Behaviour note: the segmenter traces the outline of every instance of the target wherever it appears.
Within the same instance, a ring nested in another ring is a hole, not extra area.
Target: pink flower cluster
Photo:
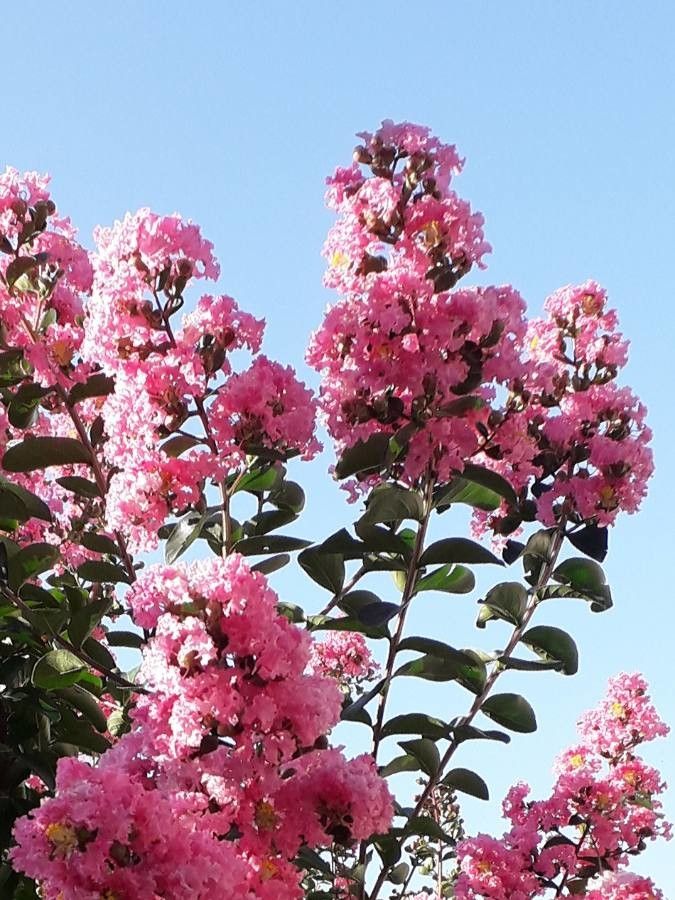
[[[68,759],[59,764],[56,796],[18,824],[12,864],[40,882],[46,897],[78,900],[95,896],[125,897],[207,898],[218,884],[219,896],[298,900],[300,874],[291,861],[301,846],[345,845],[389,829],[393,811],[391,797],[369,754],[347,761],[339,750],[329,747],[325,734],[340,718],[341,695],[333,678],[307,673],[311,652],[311,636],[276,613],[277,598],[262,575],[252,572],[242,557],[236,556],[174,567],[154,566],[143,573],[127,596],[137,622],[155,634],[146,646],[140,676],[149,692],[140,697],[132,714],[134,728],[103,756],[97,769]]]
[[[616,387],[615,378],[627,359],[627,344],[617,329],[617,314],[606,306],[606,292],[594,282],[563,288],[547,298],[544,318],[526,322],[524,301],[512,286],[455,289],[456,282],[481,260],[488,248],[482,236],[482,221],[449,187],[451,176],[462,168],[454,147],[441,144],[425,127],[387,122],[374,134],[363,134],[351,168],[339,169],[328,181],[327,204],[338,213],[323,250],[330,264],[324,281],[341,295],[311,339],[307,360],[322,376],[320,405],[328,429],[339,453],[378,432],[394,438],[393,450],[379,469],[360,476],[362,490],[376,484],[384,474],[416,487],[429,476],[437,483],[451,479],[470,461],[496,470],[509,479],[518,493],[518,505],[489,516],[478,514],[476,526],[505,534],[534,517],[550,525],[562,514],[573,521],[611,524],[619,511],[636,511],[653,468],[644,408],[628,389]]]
[[[580,743],[564,752],[556,763],[557,778],[549,799],[542,801],[528,801],[529,788],[521,783],[511,789],[504,803],[504,813],[513,827],[500,839],[483,834],[460,843],[457,850],[461,869],[454,891],[459,899],[488,898],[495,900],[526,900],[555,890],[558,897],[569,887],[588,884],[590,898],[656,898],[662,896],[649,881],[624,873],[629,857],[643,850],[648,840],[671,836],[671,826],[664,821],[659,798],[665,787],[656,771],[633,752],[638,744],[666,734],[668,730],[647,695],[647,686],[642,676],[622,674],[611,679],[607,696],[598,707],[582,717],[579,726]],[[604,875],[601,887],[596,887],[595,878]]]
[[[116,377],[116,391],[107,399],[102,412],[109,440],[105,448],[109,464],[120,471],[111,479],[107,518],[111,527],[128,533],[132,550],[150,549],[157,544],[156,532],[170,513],[179,514],[199,506],[207,483],[220,483],[243,467],[247,454],[270,451],[282,456],[298,452],[309,458],[320,448],[314,436],[314,402],[310,391],[296,379],[293,370],[259,355],[245,372],[233,373],[228,354],[240,349],[259,352],[264,324],[240,310],[230,296],[203,295],[178,329],[171,320],[183,304],[183,293],[193,279],[217,277],[219,271],[209,242],[202,238],[198,227],[176,215],[160,217],[145,209],[96,234],[93,295],[88,307],[84,353]],[[176,435],[187,436],[187,443],[161,442]]]
[[[312,644],[309,668],[311,672],[335,679],[344,692],[349,694],[361,692],[364,684],[376,677],[379,671],[379,666],[374,659],[362,634],[347,632],[332,632],[322,641],[316,641]]]

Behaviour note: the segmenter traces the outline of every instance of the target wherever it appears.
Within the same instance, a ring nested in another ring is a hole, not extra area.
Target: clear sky
[[[554,753],[572,739],[575,716],[599,698],[606,676],[623,669],[645,672],[662,713],[675,725],[673,674],[672,520],[675,512],[673,399],[675,156],[675,6],[667,0],[638,4],[622,0],[523,0],[332,3],[321,0],[180,3],[175,0],[102,3],[67,0],[63,3],[4,4],[0,28],[3,64],[0,134],[1,160],[19,168],[51,171],[57,203],[80,226],[83,243],[90,244],[91,229],[141,205],[194,218],[214,242],[222,265],[222,288],[268,322],[267,352],[307,372],[301,360],[307,335],[318,323],[329,296],[322,288],[320,249],[330,218],[322,206],[323,178],[334,166],[349,159],[356,130],[375,128],[383,117],[420,121],[460,148],[468,162],[457,188],[485,213],[493,253],[483,280],[516,285],[536,312],[547,293],[562,284],[594,277],[607,286],[633,347],[627,378],[649,406],[658,469],[640,516],[622,519],[612,534],[607,570],[615,592],[615,609],[602,617],[580,605],[545,608],[540,621],[569,627],[579,641],[582,671],[574,678],[532,672],[512,677],[509,688],[522,690],[536,707],[541,731],[513,741],[510,747],[467,745],[458,764],[477,767],[490,777],[492,804],[466,803],[468,823],[472,830],[496,828],[498,802],[513,779],[530,779],[538,792],[545,790]],[[499,629],[477,635],[469,629],[476,608],[470,599],[427,595],[416,613],[418,626],[459,644],[474,641],[489,649],[504,639]],[[350,512],[333,486],[323,485],[329,454],[301,476],[313,491],[301,531],[317,539],[349,521]],[[658,879],[666,896],[675,896],[674,847],[650,847],[638,867]],[[396,703],[459,715],[461,693],[421,692],[409,684]],[[668,812],[675,819],[675,741],[656,744],[649,756],[674,784]],[[319,601],[308,581],[286,575],[280,582],[286,599],[317,609]]]

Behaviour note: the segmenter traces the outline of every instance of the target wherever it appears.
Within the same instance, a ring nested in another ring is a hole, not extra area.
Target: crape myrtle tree
[[[628,352],[603,289],[593,281],[560,289],[546,300],[544,318],[527,319],[523,298],[510,286],[463,287],[459,283],[488,253],[482,218],[449,186],[463,164],[456,151],[422,127],[386,121],[375,134],[363,133],[352,162],[328,179],[327,203],[337,216],[326,242],[326,284],[339,294],[309,344],[307,358],[322,380],[317,400],[289,368],[262,355],[263,324],[217,292],[198,294],[198,282],[220,277],[212,246],[189,220],[142,210],[94,233],[94,251],[83,250],[49,194],[47,178],[10,169],[0,176],[0,529],[0,896],[113,900],[206,898],[339,900],[567,897],[650,899],[664,896],[650,880],[629,873],[630,858],[670,830],[661,813],[662,779],[638,754],[639,744],[667,733],[639,674],[612,678],[604,701],[580,720],[578,743],[559,755],[551,796],[532,800],[527,785],[514,784],[503,804],[508,830],[501,836],[465,835],[459,797],[489,797],[486,776],[469,769],[475,741],[501,741],[536,729],[535,712],[524,696],[501,689],[504,671],[576,673],[579,653],[571,635],[546,623],[547,604],[582,600],[597,614],[613,604],[603,571],[609,529],[620,513],[637,511],[653,468],[644,408],[618,377]],[[312,541],[282,533],[304,509],[304,492],[287,472],[318,453],[317,413],[337,450],[332,474],[350,492],[357,521]],[[419,595],[432,590],[478,598],[477,627],[506,637],[498,650],[453,647],[451,613],[444,615],[448,634],[412,635],[406,621]],[[392,715],[390,699],[401,679],[458,684],[466,699],[449,721],[418,710]],[[309,611],[277,597],[267,577],[294,560],[317,601]],[[331,731],[341,719],[368,730],[370,751],[355,757],[331,742]],[[472,535],[431,538],[457,504],[473,508]],[[476,566],[493,573],[492,588],[476,597]],[[122,672],[120,647],[137,652],[141,665]],[[163,544],[164,563],[143,561]]]

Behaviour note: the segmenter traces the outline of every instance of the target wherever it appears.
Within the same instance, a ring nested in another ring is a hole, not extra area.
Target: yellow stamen
[[[71,855],[78,847],[78,840],[76,832],[72,826],[62,823],[55,823],[48,824],[45,830],[45,835],[54,848],[54,854],[61,857],[65,858]]]

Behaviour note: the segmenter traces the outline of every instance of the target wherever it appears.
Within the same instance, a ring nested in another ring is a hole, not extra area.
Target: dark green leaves
[[[533,733],[537,727],[535,714],[529,703],[521,695],[510,693],[503,693],[490,695],[482,704],[481,711],[495,722],[512,731],[522,733]]]
[[[528,630],[521,639],[523,643],[544,659],[559,662],[565,675],[574,675],[578,670],[578,652],[577,647],[572,637],[563,630],[552,626],[537,626]]]
[[[486,622],[493,618],[499,618],[509,622],[514,625],[520,625],[524,614],[527,608],[528,596],[528,591],[523,585],[517,582],[504,582],[494,587],[486,594],[478,620],[478,627],[484,627]]]
[[[382,738],[398,734],[415,734],[434,740],[447,736],[448,728],[444,722],[437,718],[421,713],[409,713],[394,717],[384,724],[381,733]]]
[[[415,594],[426,591],[436,591],[461,594],[471,592],[475,586],[475,578],[472,572],[463,566],[448,564],[433,571],[416,582],[414,590]]]
[[[50,569],[59,557],[59,549],[51,544],[37,543],[21,549],[9,559],[9,587],[15,591],[25,582]]]
[[[171,564],[177,560],[200,535],[205,517],[201,516],[188,515],[175,525],[165,544],[165,560],[167,564]]]
[[[50,651],[39,659],[33,670],[32,677],[33,684],[44,689],[55,689],[69,686],[79,681],[85,669],[84,663],[72,653],[66,650],[59,649]]]
[[[341,590],[345,579],[345,570],[343,558],[340,554],[323,552],[320,548],[308,548],[298,555],[299,564],[311,579],[321,586],[334,594],[338,594]]]
[[[477,773],[465,768],[455,768],[446,774],[441,783],[455,790],[462,792],[482,800],[489,800],[489,791],[486,783]]]
[[[581,558],[572,558],[564,561],[554,570],[553,577],[556,581],[569,585],[581,591],[597,591],[605,585],[606,581],[604,573],[600,565],[592,560]]]
[[[114,390],[115,384],[114,379],[101,372],[91,375],[86,382],[77,384],[70,390],[70,402],[74,404],[88,398],[94,397],[107,396]]]
[[[379,433],[373,435],[365,441],[360,440],[352,447],[345,450],[335,466],[335,475],[339,480],[358,474],[367,474],[379,471],[384,468],[390,459],[390,437],[386,434]]]
[[[474,693],[480,693],[485,683],[486,677],[485,664],[470,651],[460,651],[442,642],[427,638],[412,637],[403,640],[399,645],[399,650],[417,650],[426,654],[402,665],[395,673],[396,676],[412,676],[435,682],[455,680]]]
[[[89,560],[80,565],[77,570],[79,577],[86,581],[97,583],[130,583],[130,577],[124,568],[115,564],[104,561]]]
[[[420,559],[420,566],[449,563],[463,563],[472,564],[491,563],[499,565],[503,565],[502,561],[480,544],[465,538],[448,538],[435,542],[425,550]]]
[[[418,493],[393,485],[387,484],[375,488],[368,499],[366,512],[361,519],[362,523],[371,524],[399,522],[404,519],[413,519],[419,521],[423,518],[424,513],[422,501]]]
[[[567,534],[567,537],[574,547],[598,562],[603,562],[607,554],[608,546],[608,531],[607,527],[600,527],[596,525],[589,524],[578,530]]]
[[[2,460],[2,466],[6,471],[15,472],[27,472],[45,468],[56,465],[85,464],[91,464],[91,458],[87,450],[80,441],[72,438],[42,437],[31,437],[11,447],[6,451]]]
[[[434,741],[427,738],[420,738],[414,740],[399,742],[399,746],[405,751],[407,755],[411,756],[419,762],[422,770],[428,775],[432,777],[436,775],[440,767],[440,756],[439,751]]]

